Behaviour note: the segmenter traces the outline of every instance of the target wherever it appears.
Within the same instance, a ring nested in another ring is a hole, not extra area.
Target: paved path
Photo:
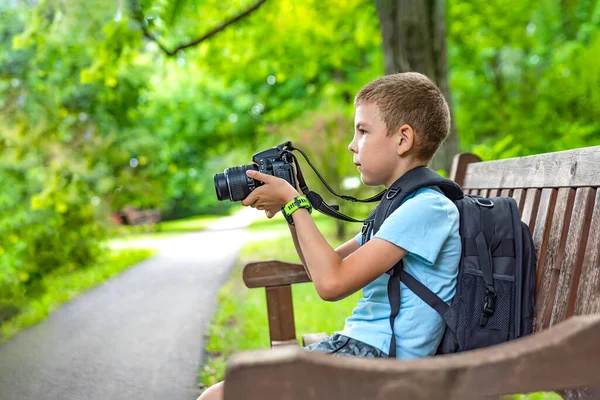
[[[196,373],[202,356],[205,330],[213,314],[217,290],[229,276],[240,247],[250,236],[242,229],[263,213],[252,209],[244,209],[242,213],[218,221],[210,230],[167,239],[159,247],[158,255],[137,265],[63,306],[43,322],[23,332],[0,347],[0,400],[154,400],[182,400],[195,399],[199,392],[196,386]]]

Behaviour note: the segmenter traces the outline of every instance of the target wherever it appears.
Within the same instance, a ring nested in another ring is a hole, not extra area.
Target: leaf
[[[168,10],[168,18],[166,18],[167,23],[169,27],[173,27],[177,22],[183,12],[184,7],[187,1],[188,0],[168,0],[169,6],[165,8]]]

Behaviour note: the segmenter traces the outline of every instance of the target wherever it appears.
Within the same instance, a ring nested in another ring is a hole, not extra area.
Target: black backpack
[[[419,167],[406,173],[388,188],[380,203],[367,218],[362,230],[363,244],[378,231],[385,219],[397,208],[407,196],[424,187],[430,187],[441,192],[456,204],[460,215],[460,231],[462,250],[457,279],[456,293],[450,306],[404,270],[402,260],[389,270],[388,296],[392,311],[390,317],[392,332],[389,356],[396,358],[396,339],[394,333],[394,322],[400,310],[400,281],[440,314],[446,323],[446,330],[436,354],[455,353],[489,346],[511,340],[531,333],[534,308],[536,258],[532,239],[528,226],[520,220],[519,210],[514,199],[506,197],[485,198],[463,194],[461,187],[454,182],[444,178],[429,168]]]

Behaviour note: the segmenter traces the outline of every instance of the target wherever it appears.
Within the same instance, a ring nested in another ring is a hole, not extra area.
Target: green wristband
[[[297,196],[283,207],[282,208],[282,213],[289,224],[293,226],[295,225],[291,215],[292,213],[301,208],[306,208],[312,214],[312,206],[309,201],[305,196]]]

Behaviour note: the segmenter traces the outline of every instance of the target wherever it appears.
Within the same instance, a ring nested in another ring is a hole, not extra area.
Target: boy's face
[[[362,182],[369,186],[386,185],[386,188],[393,183],[396,177],[400,159],[397,151],[398,145],[398,134],[387,135],[387,128],[380,115],[380,111],[378,105],[367,103],[357,106],[355,114],[354,138],[347,148],[353,153],[353,161],[357,166],[360,173]]]

